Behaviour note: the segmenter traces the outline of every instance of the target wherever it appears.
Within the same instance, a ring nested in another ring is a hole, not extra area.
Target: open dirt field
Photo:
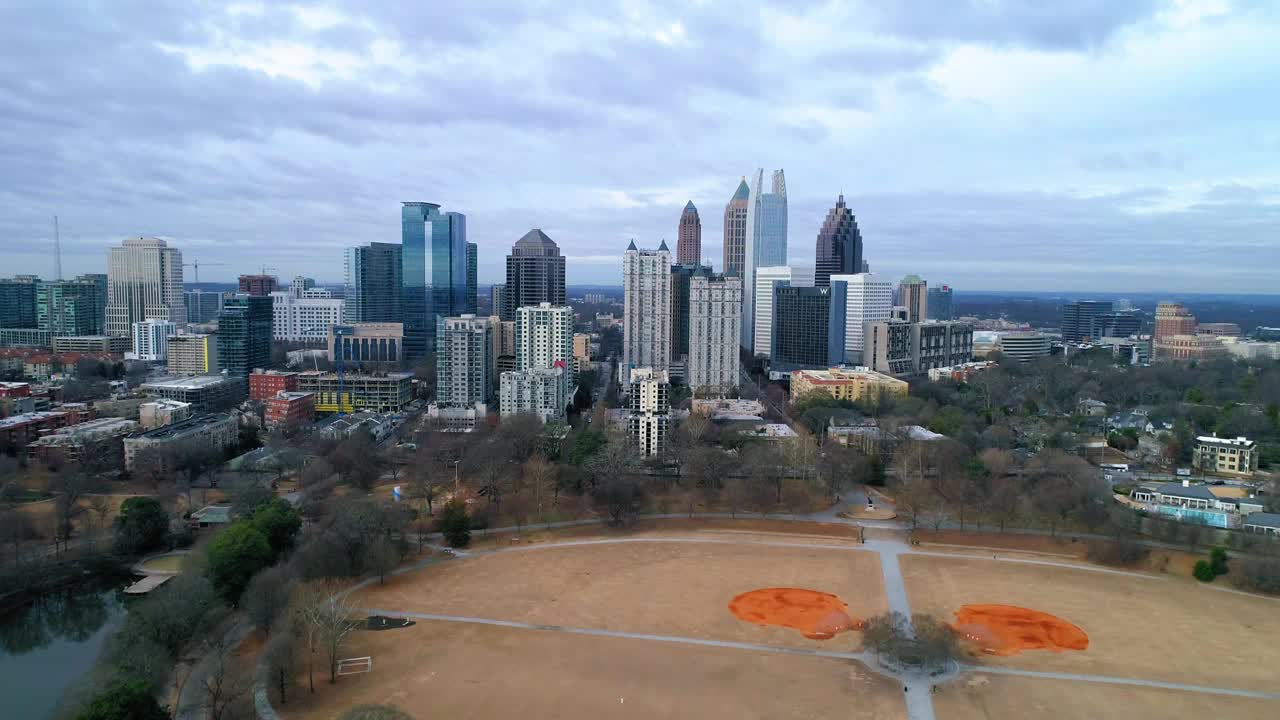
[[[851,544],[835,550],[756,544],[700,544],[669,542],[632,542],[616,544],[540,547],[452,560],[389,579],[385,585],[373,585],[352,597],[358,607],[468,616],[588,628],[845,651],[857,650],[861,641],[856,633],[843,633],[828,641],[808,640],[795,630],[746,623],[733,616],[727,607],[735,595],[760,588],[795,587],[833,593],[848,605],[851,617],[864,618],[887,610],[878,557]],[[801,542],[805,539],[734,535],[730,541]],[[661,533],[642,536],[656,541]],[[808,542],[831,544],[819,537]],[[714,532],[699,536],[718,540]]]
[[[1229,718],[1233,720],[1262,720],[1276,717],[1277,704],[1273,701],[1158,689],[1073,682],[1035,678],[983,675],[967,675],[942,688],[934,697],[936,720],[1022,720],[1026,718],[1052,718],[1056,720],[1138,720],[1148,718],[1167,720],[1200,720],[1204,718]]]
[[[1273,641],[1280,622],[1280,601],[1218,591],[1176,578],[1143,577],[976,559],[906,556],[900,558],[913,611],[930,613],[950,621],[961,604],[995,603],[1019,606],[1052,614],[1080,626],[1089,636],[1088,650],[1059,652],[1031,651],[1009,657],[983,657],[979,662],[1027,669],[1115,676],[1273,692],[1276,688],[1275,668],[1280,661],[1280,646]]]
[[[316,696],[306,694],[304,676],[294,701],[279,707],[285,720],[316,720],[334,718],[343,709],[359,703],[392,703],[416,718],[637,718],[847,718],[853,720],[898,720],[905,717],[902,693],[896,684],[865,671],[860,664],[848,661],[664,644],[624,639],[573,636],[543,631],[423,622],[407,629],[356,633],[349,655],[374,657],[371,673],[341,677],[335,686],[318,677]]]

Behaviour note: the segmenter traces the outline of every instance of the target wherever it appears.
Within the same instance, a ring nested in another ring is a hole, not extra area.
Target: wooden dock
[[[176,575],[149,575],[144,577],[128,587],[124,591],[126,594],[137,595],[145,594],[164,584]]]

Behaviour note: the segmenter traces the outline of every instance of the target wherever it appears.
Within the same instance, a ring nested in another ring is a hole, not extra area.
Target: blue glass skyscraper
[[[467,293],[467,251],[465,215],[454,212],[440,213],[440,204],[404,201],[402,209],[403,287],[402,307],[404,327],[404,353],[407,358],[420,357],[434,350],[437,319],[461,314],[466,309]]]

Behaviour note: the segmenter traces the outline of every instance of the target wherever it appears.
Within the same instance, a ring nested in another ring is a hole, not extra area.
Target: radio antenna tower
[[[55,256],[54,260],[55,264],[54,272],[56,281],[60,281],[63,279],[60,246],[60,236],[57,216],[55,214],[54,219],[55,240],[54,238],[54,252]]]

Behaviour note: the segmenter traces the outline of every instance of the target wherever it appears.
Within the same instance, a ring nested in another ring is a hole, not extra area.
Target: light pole
[[[460,459],[452,461],[454,465],[455,471],[455,497],[459,492],[460,488],[459,481],[458,468],[461,461]]]

